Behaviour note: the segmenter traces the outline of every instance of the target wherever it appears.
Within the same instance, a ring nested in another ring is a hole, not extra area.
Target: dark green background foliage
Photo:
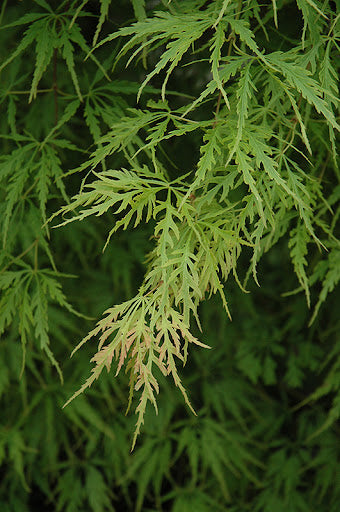
[[[339,223],[340,173],[337,165],[339,26],[336,2],[317,0],[119,0],[21,0],[3,0],[0,15],[0,229],[0,383],[1,405],[0,436],[0,512],[52,511],[293,512],[335,512],[340,510],[340,315],[339,290],[340,266]]]

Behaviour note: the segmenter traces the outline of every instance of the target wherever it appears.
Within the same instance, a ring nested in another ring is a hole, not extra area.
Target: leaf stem
[[[217,124],[218,119],[218,115],[220,110],[222,95],[222,91],[220,90],[218,95],[217,104],[215,112],[214,118],[213,128],[215,128]],[[228,38],[229,43],[228,46],[227,54],[227,58],[230,57],[232,49],[233,44],[235,40],[235,34],[234,30],[232,30]],[[243,0],[239,0],[236,13],[235,20],[238,20],[241,12],[241,8],[242,6]],[[222,86],[224,86],[224,81],[222,81]]]
[[[32,248],[36,246],[38,242],[38,239],[35,239],[33,243],[26,249],[20,254],[12,259],[6,266],[1,269],[0,274],[4,273],[14,262],[23,258],[26,254],[32,250]]]

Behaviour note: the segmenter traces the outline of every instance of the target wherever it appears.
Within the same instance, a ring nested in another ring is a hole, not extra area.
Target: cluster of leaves
[[[338,114],[336,54],[339,50],[339,19],[331,2],[311,1],[203,0],[110,2],[35,0],[28,5],[3,2],[0,15],[0,105],[5,115],[1,117],[0,198],[1,235],[0,268],[0,386],[5,412],[0,432],[0,459],[5,471],[0,488],[1,510],[31,510],[46,502],[59,511],[153,510],[164,511],[208,510],[302,512],[339,510],[340,490],[336,475],[340,457],[337,441],[340,406],[340,326],[337,308],[340,255],[338,224],[340,189],[336,149]],[[131,406],[137,394],[137,421],[132,443],[134,454],[129,454],[133,418],[122,414],[127,402]],[[81,385],[90,358],[94,364],[89,378]],[[87,335],[89,324],[105,310],[104,316]],[[179,388],[191,412],[185,409],[175,387]],[[99,341],[94,356],[90,339]],[[135,444],[143,423],[145,435]]]

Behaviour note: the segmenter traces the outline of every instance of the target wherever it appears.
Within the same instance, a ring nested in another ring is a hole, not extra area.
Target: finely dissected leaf
[[[180,27],[175,27],[174,35],[178,37],[167,44],[166,50],[152,72],[148,74],[141,86],[138,95],[139,98],[144,88],[154,76],[160,73],[164,68],[169,67],[166,73],[166,77],[162,85],[162,98],[164,101],[166,86],[169,78],[172,72],[179,63],[183,56],[188,50],[195,40],[197,40],[203,33],[208,26],[207,22],[201,26],[195,25],[191,31],[187,30],[187,34],[183,31],[184,25],[182,25],[184,20],[180,20]]]
[[[69,40],[75,42],[83,50],[84,54],[88,55],[93,62],[98,66],[98,68],[106,78],[107,80],[111,80],[110,79],[106,71],[100,62],[91,54],[89,55],[91,49],[87,45],[78,25],[74,24],[70,30],[69,28]],[[68,65],[73,69],[72,53],[72,49],[69,47],[70,55],[70,61]],[[74,78],[73,79],[74,82]]]
[[[197,165],[197,181],[195,185],[197,186],[204,181],[205,177],[208,172],[213,170],[216,164],[218,155],[221,153],[221,149],[222,141],[220,131],[218,127],[216,127],[206,132],[202,140],[206,143],[201,147],[201,153],[202,155]]]
[[[338,103],[337,96],[338,92],[337,83],[337,74],[332,63],[331,59],[332,41],[328,41],[323,59],[320,67],[319,74],[321,85],[323,87],[326,100],[328,100],[330,104],[334,104],[335,107]]]
[[[232,28],[235,33],[239,35],[240,39],[245,42],[246,45],[262,60],[267,63],[266,59],[260,51],[258,45],[254,39],[254,35],[249,28],[249,24],[245,20],[228,17],[226,19]]]
[[[257,483],[247,467],[247,463],[258,464],[256,460],[248,457],[247,450],[240,445],[238,441],[238,435],[234,432],[229,432],[212,421],[206,418],[202,418],[201,422],[201,426],[197,431],[189,429],[183,431],[180,438],[177,456],[186,451],[190,462],[193,466],[194,471],[198,461],[201,463],[203,471],[208,468],[215,476],[221,488],[222,493],[227,501],[230,501],[230,493],[228,486],[226,475],[229,471],[237,477],[241,477],[239,472],[244,472]]]
[[[40,342],[41,349],[45,351],[50,361],[56,368],[62,382],[63,378],[62,373],[60,367],[53,354],[49,346],[50,345],[48,320],[47,301],[44,292],[43,288],[37,279],[35,292],[32,299],[32,308],[33,316],[35,327],[34,333],[36,337]]]
[[[243,151],[239,148],[235,148],[235,160],[239,167],[240,171],[243,175],[244,182],[248,185],[254,197],[257,207],[259,214],[264,218],[263,205],[262,207],[263,200],[260,195],[257,189],[255,180],[252,175],[253,169],[250,164],[251,160],[249,156]]]
[[[51,132],[40,145],[37,140],[32,142],[32,137],[25,137],[21,148],[13,150],[0,165],[1,172],[0,181],[8,182],[8,194],[4,201],[5,209],[3,217],[3,246],[7,245],[8,231],[17,213],[23,210],[25,203],[29,198],[27,195],[36,193],[43,221],[46,221],[46,206],[52,187],[57,186],[65,200],[67,200],[67,196],[64,185],[61,179],[63,175],[60,158],[55,148],[55,145],[67,147],[67,141],[54,139],[54,143],[48,143]],[[71,102],[60,120],[60,126],[73,115],[76,107],[80,102]],[[76,149],[71,146],[70,149]]]
[[[84,192],[74,197],[72,202],[67,206],[63,208],[63,213],[73,212],[77,208],[83,206],[87,207],[74,217],[64,222],[63,224],[92,215],[102,215],[110,208],[115,208],[115,213],[118,214],[123,211],[127,211],[126,215],[120,220],[115,225],[109,236],[122,226],[125,230],[134,218],[134,227],[140,223],[145,209],[147,210],[146,217],[147,221],[154,217],[156,213],[157,193],[168,188],[167,182],[159,177],[155,177],[145,169],[145,170],[137,172],[123,169],[118,171],[112,170],[104,171],[100,174],[96,174],[98,180],[85,187],[93,190],[88,192]],[[152,178],[149,182],[142,177]]]
[[[249,112],[249,101],[251,98],[252,92],[252,88],[256,90],[252,82],[251,78],[250,67],[249,63],[242,72],[241,77],[238,82],[237,97],[237,113],[238,117],[237,126],[237,134],[231,152],[229,156],[229,161],[234,154],[237,147],[242,140],[243,131],[245,126],[246,121],[248,117]]]
[[[10,64],[16,58],[22,53],[36,40],[36,65],[35,65],[29,100],[36,98],[38,85],[46,68],[51,61],[54,51],[60,49],[62,57],[64,58],[78,97],[82,102],[82,95],[80,90],[78,77],[76,72],[74,58],[74,48],[73,43],[77,43],[83,51],[88,55],[89,49],[80,31],[78,26],[74,23],[67,29],[63,27],[57,31],[51,20],[50,16],[45,14],[37,15],[35,20],[27,30],[24,36],[16,49],[8,59],[0,65],[0,71]],[[90,58],[98,65],[105,77],[109,78],[105,70],[95,57],[91,54]],[[27,24],[34,18],[25,16],[21,19],[20,24]],[[42,6],[51,12],[47,3]],[[57,66],[55,61],[54,66]]]
[[[145,0],[132,0],[133,7],[135,14],[136,17],[138,21],[142,20],[146,18],[145,4]]]
[[[313,0],[297,0],[297,4],[299,8],[300,8],[304,15],[304,17],[308,19],[308,8],[310,7],[315,10],[318,14],[327,19],[327,18],[323,11],[319,9],[319,8],[315,3]],[[306,23],[306,19],[305,20]]]
[[[312,152],[311,149],[307,134],[306,129],[297,105],[295,99],[286,87],[284,87],[286,93],[290,101],[295,114],[300,126],[301,130],[301,134],[304,142],[310,154]]]
[[[16,171],[9,179],[8,191],[5,204],[5,210],[3,216],[3,224],[2,228],[3,234],[3,244],[5,247],[8,234],[8,231],[11,218],[17,206],[25,186],[25,184],[28,178],[30,169],[30,164],[32,164],[32,151],[35,145],[31,143],[26,145],[24,151],[20,151],[14,150],[12,155],[8,156],[2,168],[2,174],[5,179],[15,169]],[[24,164],[26,158],[28,159],[28,163]]]
[[[100,334],[100,338],[97,354],[91,359],[95,364],[91,375],[84,384],[67,402],[65,406],[94,382],[98,378],[105,367],[109,370],[114,359],[118,360],[116,376],[124,364],[130,373],[135,391],[141,390],[140,401],[136,408],[136,412],[138,416],[132,446],[133,448],[143,423],[146,406],[149,400],[158,412],[155,395],[159,393],[159,387],[153,373],[153,365],[157,366],[164,375],[172,374],[175,383],[181,391],[188,406],[192,408],[176,368],[174,356],[185,362],[188,343],[192,343],[204,346],[190,333],[182,315],[167,306],[162,318],[149,325],[148,317],[154,309],[151,289],[150,293],[145,294],[107,311],[107,317],[100,321],[95,329],[85,338],[81,341],[76,350],[90,338]],[[154,293],[161,298],[165,295],[159,287]],[[162,302],[160,312],[165,307]]]
[[[8,437],[7,441],[8,445],[8,453],[9,459],[13,465],[16,471],[19,475],[23,486],[28,491],[30,490],[27,483],[25,478],[24,465],[24,457],[23,455],[26,448],[21,435],[19,431],[14,430]]]
[[[93,425],[98,431],[103,433],[110,438],[114,439],[115,435],[110,426],[103,421],[94,408],[90,406],[90,405],[84,396],[83,396],[73,403],[72,408],[68,408],[66,412],[74,422],[78,422],[84,420],[86,425]]]
[[[340,268],[339,264],[340,260],[340,251],[339,247],[334,247],[329,254],[327,264],[328,269],[326,274],[325,274],[321,292],[320,293],[319,298],[314,310],[310,323],[314,321],[319,310],[322,304],[326,299],[328,294],[334,290],[340,279]]]
[[[22,16],[13,22],[5,25],[1,27],[2,30],[8,28],[14,27],[26,24],[31,23],[45,16],[45,13],[29,13]]]
[[[58,484],[58,489],[59,493],[57,503],[57,510],[60,511],[64,509],[68,512],[76,512],[79,508],[83,502],[84,498],[84,488],[81,481],[80,477],[77,473],[75,469],[69,468],[60,476]]]
[[[153,486],[156,491],[160,496],[161,486],[168,472],[168,467],[170,463],[171,449],[171,444],[169,439],[164,444],[160,445],[153,440],[151,440],[135,451],[131,464],[127,473],[123,478],[127,480],[132,478],[136,479],[138,487],[138,492],[136,504],[136,510],[138,511],[142,510],[143,503],[145,499],[148,486]]]
[[[179,240],[179,230],[177,224],[177,220],[181,221],[183,217],[178,213],[176,209],[172,207],[170,201],[167,208],[166,208],[164,217],[158,222],[155,231],[155,236],[158,236],[160,240],[158,246],[158,253],[161,257],[162,265],[166,264],[168,260],[168,248],[174,248],[176,239]],[[163,209],[163,205],[160,206],[162,207],[158,207],[158,211]],[[171,198],[168,196],[169,200]]]
[[[73,117],[79,107],[80,103],[80,101],[76,99],[77,100],[70,101],[66,106],[62,115],[59,119],[55,124],[53,128],[47,135],[42,144],[43,147],[49,140],[50,140],[51,136]],[[53,144],[57,143],[59,142],[54,139]],[[72,149],[72,145],[71,144],[70,149]],[[76,149],[75,145],[73,148]]]
[[[46,0],[35,0],[36,3],[48,11],[53,14],[53,11],[49,4]]]
[[[319,75],[321,84],[324,90],[324,96],[326,101],[329,105],[329,110],[333,111],[333,108],[337,106],[338,102],[338,93],[337,74],[335,70],[330,57],[332,46],[331,39],[327,44],[324,57],[320,67]],[[334,130],[333,126],[329,126],[329,131],[335,165],[337,165],[337,149]]]
[[[111,2],[111,0],[101,0],[100,3],[100,15],[97,26],[96,31],[93,38],[93,41],[92,45],[95,46],[97,42],[101,29],[108,14],[109,7]]]
[[[15,50],[7,60],[0,65],[0,72],[7,66],[19,55],[35,40],[37,31],[40,30],[40,25],[39,23],[38,28],[35,23],[34,23],[25,33],[20,43]],[[27,23],[31,20],[26,18],[22,23]]]
[[[297,203],[301,203],[307,209],[307,204],[303,203],[299,194],[297,194],[290,188],[285,180],[281,177],[278,169],[279,165],[277,161],[271,156],[272,148],[264,143],[255,133],[248,133],[248,138],[252,153],[255,157],[257,166],[260,168],[262,166],[264,170],[268,175],[270,179],[274,181],[277,185],[283,189],[285,193],[291,196]]]
[[[230,57],[227,62],[223,62],[219,67],[218,71],[220,80],[223,83],[227,82],[243,67],[246,62],[246,59],[242,57],[235,59],[234,57]],[[215,79],[207,83],[206,87],[200,95],[189,106],[184,113],[183,116],[187,115],[187,113],[195,108],[208,97],[214,94],[218,88],[218,84]]]
[[[29,99],[29,102],[36,98],[37,92],[37,88],[42,76],[51,60],[53,55],[54,49],[56,45],[57,41],[56,33],[53,31],[51,29],[47,23],[40,23],[40,26],[36,28],[40,31],[39,36],[40,37],[36,37],[36,60]]]
[[[54,279],[59,275],[53,271],[44,270],[35,275],[31,268],[19,271],[6,271],[0,275],[0,287],[4,292],[0,300],[0,334],[4,333],[5,329],[18,318],[19,322],[19,331],[23,353],[21,371],[23,371],[25,366],[26,352],[26,346],[29,340],[39,341],[40,347],[46,354],[53,366],[55,366],[62,382],[63,379],[60,367],[54,356],[50,346],[50,339],[48,317],[48,299],[57,302],[58,304],[74,314],[78,314],[67,301],[61,289],[61,284]]]
[[[65,60],[73,82],[75,89],[80,101],[83,100],[79,85],[78,78],[75,70],[74,55],[74,48],[65,32],[60,39],[60,43],[62,56]]]
[[[219,24],[227,10],[228,7],[231,2],[231,0],[223,0],[223,3],[220,11],[214,25],[213,24],[214,29]]]
[[[310,294],[309,289],[308,278],[305,271],[305,267],[307,266],[307,261],[305,257],[308,254],[307,245],[310,239],[306,227],[298,223],[298,226],[291,231],[290,235],[290,239],[289,246],[291,250],[291,256],[295,271],[301,285],[305,291],[306,295],[307,301],[308,306],[310,306]]]
[[[211,55],[210,60],[212,65],[211,68],[213,77],[216,83],[218,89],[222,95],[226,105],[230,108],[229,102],[226,94],[224,88],[219,71],[219,67],[221,58],[221,50],[225,41],[225,29],[220,23],[216,28],[216,33],[213,39],[213,43],[210,49],[211,51]]]
[[[289,57],[281,52],[276,52],[267,57],[270,62],[280,70],[287,80],[288,83],[294,88],[320,113],[321,113],[333,128],[339,129],[339,125],[337,123],[333,113],[329,109],[326,102],[322,97],[322,90],[318,83],[312,78],[310,71],[301,67],[298,62],[294,64]]]
[[[86,487],[88,498],[89,503],[91,507],[94,512],[101,512],[105,510],[110,506],[110,502],[108,494],[108,489],[100,472],[94,467],[87,467],[86,478]]]
[[[101,134],[100,128],[99,127],[100,123],[98,119],[96,114],[99,114],[99,110],[96,105],[94,107],[91,103],[89,98],[87,98],[85,103],[84,112],[86,122],[93,137],[94,141],[98,140]]]
[[[1,314],[0,319],[0,333],[2,334],[5,330],[5,329],[12,321],[17,312],[18,304],[20,304],[21,294],[23,294],[23,298],[25,302],[25,285],[30,283],[31,278],[25,269],[21,271],[8,271],[2,274],[0,280],[0,285],[2,290],[7,290],[2,295],[0,302],[0,310]],[[25,311],[24,316],[32,316],[31,312]],[[25,327],[23,331],[23,337],[25,335]]]
[[[200,38],[207,28],[211,25],[211,21],[208,15],[203,13],[196,17],[190,14],[183,14],[179,16],[171,15],[165,12],[159,12],[151,19],[147,19],[136,23],[131,27],[120,29],[120,31],[109,36],[99,44],[103,44],[120,36],[126,36],[136,34],[123,47],[120,53],[122,56],[129,50],[142,41],[144,42],[133,54],[130,60],[139,52],[144,48],[160,41],[167,43],[166,48],[155,67],[146,77],[139,90],[137,99],[139,98],[144,88],[150,80],[164,69],[168,68],[166,74],[162,87],[162,97],[164,101],[166,86],[169,78],[172,72],[179,63],[184,55],[195,41]]]

